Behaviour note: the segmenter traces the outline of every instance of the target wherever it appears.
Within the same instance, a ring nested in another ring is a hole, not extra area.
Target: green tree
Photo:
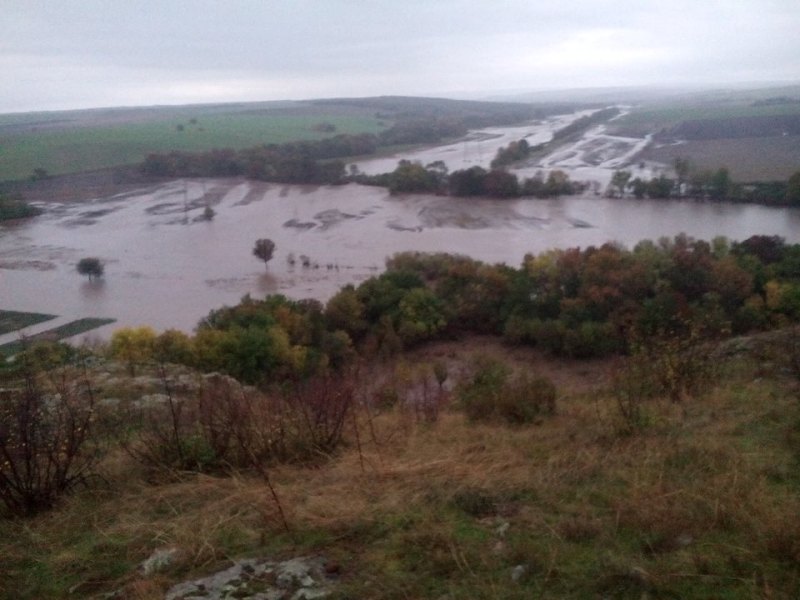
[[[189,364],[192,359],[192,342],[188,335],[180,331],[173,329],[168,329],[159,335],[153,342],[153,357],[160,363],[170,363]]]
[[[368,324],[365,318],[365,308],[352,285],[348,285],[343,288],[328,301],[325,310],[325,317],[333,329],[338,329],[347,332],[352,338],[357,339],[367,330]]]
[[[275,248],[275,243],[269,239],[263,238],[257,240],[252,251],[253,255],[263,261],[266,266],[273,256]]]
[[[639,177],[630,182],[631,187],[634,195],[636,199],[642,199],[646,196],[648,188],[648,183]]]
[[[426,170],[419,162],[413,162],[406,160],[401,160],[394,172],[389,175],[389,189],[391,193],[410,193],[431,192],[436,191],[439,186],[439,178],[436,172]]]
[[[673,164],[677,179],[678,194],[682,196],[683,194],[683,186],[688,180],[691,169],[691,163],[687,158],[676,157]]]
[[[611,186],[616,189],[620,198],[624,197],[625,191],[631,179],[632,173],[629,171],[620,170],[613,173],[611,181]]]
[[[732,183],[729,172],[727,168],[720,168],[711,176],[709,193],[711,198],[719,200],[726,199],[730,194],[732,187]]]
[[[787,203],[792,206],[800,206],[800,169],[790,176],[787,184],[786,199]]]
[[[155,331],[151,327],[144,326],[135,328],[131,327],[118,329],[112,335],[110,345],[110,352],[113,357],[127,363],[131,376],[135,376],[136,366],[152,359],[157,338]]]
[[[431,291],[425,288],[414,288],[406,293],[399,303],[399,311],[397,333],[405,344],[412,344],[423,341],[432,337],[442,330],[448,324],[443,304],[439,298]]]
[[[94,278],[102,277],[104,270],[103,264],[99,258],[93,257],[86,257],[79,260],[76,267],[77,271],[81,274],[87,276],[91,282]]]
[[[563,194],[569,194],[573,193],[573,187],[569,177],[563,170],[554,170],[549,172],[548,176],[545,183],[545,192],[547,196],[553,196],[557,197]]]
[[[670,197],[674,184],[673,180],[661,175],[660,177],[651,179],[648,184],[647,192],[649,197],[655,199],[665,199]]]
[[[448,183],[450,194],[457,197],[474,196],[479,196],[484,194],[484,180],[488,171],[479,166],[473,166],[468,169],[455,171],[451,173],[448,179]]]
[[[484,177],[484,190],[487,195],[492,197],[503,198],[515,197],[519,195],[519,184],[516,176],[501,169],[493,169]]]

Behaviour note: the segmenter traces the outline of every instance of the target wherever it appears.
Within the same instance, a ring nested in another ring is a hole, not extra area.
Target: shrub
[[[22,356],[21,379],[15,387],[3,391],[0,397],[0,498],[10,515],[28,516],[52,507],[60,496],[87,480],[100,456],[100,446],[94,433],[94,400],[93,391],[86,375],[79,375],[73,366],[63,366],[54,371],[48,381]]]
[[[554,384],[547,378],[529,375],[524,373],[513,376],[512,371],[505,365],[495,360],[477,359],[476,368],[470,379],[458,386],[457,393],[462,408],[470,421],[487,421],[500,420],[510,424],[526,424],[534,422],[543,415],[550,415],[554,413],[557,393]]]
[[[131,376],[135,376],[137,366],[146,363],[153,357],[154,349],[157,338],[155,331],[151,327],[144,326],[140,327],[128,327],[117,329],[112,335],[109,348],[111,356],[126,363]]]
[[[353,404],[355,387],[355,379],[352,375],[334,376],[327,375],[316,377],[295,385],[285,396],[288,413],[292,419],[296,419],[299,424],[297,435],[293,442],[292,450],[295,458],[306,459],[319,454],[327,455],[335,451],[341,442],[346,419]]]
[[[510,369],[498,361],[488,359],[478,358],[475,362],[475,371],[468,381],[460,383],[457,389],[457,395],[461,407],[470,421],[491,420],[495,415],[496,407],[499,403],[503,390],[510,375]]]
[[[135,424],[122,443],[130,455],[147,467],[157,471],[182,471],[203,472],[226,471],[233,469],[260,468],[265,464],[280,462],[305,461],[335,452],[341,442],[345,423],[353,400],[353,380],[350,376],[332,377],[319,377],[297,384],[281,393],[262,393],[240,384],[232,378],[217,374],[207,375],[200,390],[195,396],[179,396],[174,393],[163,370],[164,395],[134,407],[127,420]]]
[[[515,379],[505,386],[505,391],[500,400],[497,410],[502,419],[511,424],[525,424],[534,422],[543,415],[554,415],[557,394],[555,385],[549,379],[539,376],[530,376],[522,372]]]
[[[285,458],[286,437],[293,429],[283,417],[282,409],[274,400],[241,385],[232,378],[216,374],[206,376],[198,393],[193,396],[179,396],[174,393],[165,372],[162,370],[163,395],[132,407],[127,420],[133,427],[123,441],[123,446],[130,455],[145,466],[156,471],[181,471],[204,472],[223,471],[233,468],[246,468],[256,463]]]
[[[495,499],[483,490],[476,488],[469,487],[456,492],[453,496],[452,503],[456,508],[473,517],[480,518],[492,515],[496,513]]]
[[[579,324],[575,329],[565,329],[563,341],[564,346],[563,351],[566,355],[575,358],[587,358],[607,356],[619,351],[623,346],[611,323],[602,323],[587,321]]]
[[[655,397],[660,389],[651,371],[649,358],[641,354],[637,354],[629,358],[612,373],[611,382],[612,393],[616,402],[617,413],[620,418],[619,433],[630,435],[645,428],[647,424],[647,418],[644,408],[645,402]]]
[[[681,333],[671,332],[661,332],[645,339],[632,341],[632,353],[612,375],[612,391],[617,403],[618,413],[622,420],[622,432],[630,434],[647,426],[647,418],[643,409],[646,401],[662,398],[678,403],[702,394],[712,386],[718,374],[717,365],[711,354],[708,337],[694,324],[687,324],[687,331]]]

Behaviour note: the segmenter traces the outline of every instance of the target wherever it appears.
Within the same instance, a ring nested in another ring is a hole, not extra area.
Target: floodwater
[[[582,196],[547,200],[527,199],[503,200],[450,198],[422,195],[392,197],[382,188],[358,186],[287,186],[237,180],[177,180],[158,187],[80,203],[48,204],[44,215],[20,223],[0,225],[0,309],[54,313],[60,318],[27,329],[28,335],[81,317],[110,317],[118,322],[93,332],[93,336],[108,337],[116,326],[150,325],[157,329],[176,328],[190,332],[211,309],[234,304],[246,293],[258,298],[275,293],[324,301],[345,284],[357,283],[382,271],[386,258],[401,250],[461,253],[486,261],[519,265],[526,253],[616,241],[630,247],[640,240],[685,233],[705,240],[721,234],[737,241],[755,234],[779,235],[794,243],[800,242],[800,211],[756,206],[605,199],[590,191]],[[522,169],[559,168],[594,179],[603,189],[614,170],[633,157],[642,140],[612,137],[597,127],[572,146]],[[105,277],[91,283],[74,270],[79,258],[96,255],[105,262]],[[275,257],[266,266],[251,254],[257,238],[271,238],[276,244]],[[553,123],[497,130],[507,142],[522,132],[545,137]],[[428,148],[425,163],[454,151]],[[217,212],[210,222],[200,218],[207,205]],[[17,338],[17,334],[0,335],[0,344]]]
[[[585,116],[591,115],[596,110],[585,110],[563,115],[554,116],[522,126],[487,128],[472,132],[460,141],[444,145],[423,148],[386,157],[367,159],[356,163],[362,173],[373,175],[393,171],[401,159],[419,162],[424,165],[437,161],[442,161],[450,171],[478,166],[488,169],[499,148],[506,146],[511,142],[524,139],[532,146],[552,141],[554,132]]]

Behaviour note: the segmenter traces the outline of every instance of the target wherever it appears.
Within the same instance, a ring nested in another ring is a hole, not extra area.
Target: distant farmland
[[[792,101],[773,103],[763,103],[737,99],[682,103],[678,101],[637,109],[612,124],[614,133],[638,137],[654,133],[654,143],[637,156],[637,160],[651,160],[671,165],[677,157],[689,159],[698,170],[712,170],[727,166],[734,180],[742,182],[786,179],[800,168],[800,102]]]
[[[701,103],[682,104],[676,102],[667,105],[637,109],[613,123],[612,131],[617,134],[641,137],[651,133],[661,133],[678,126],[685,121],[712,120],[750,119],[756,117],[778,117],[790,115],[800,115],[800,103],[759,106],[742,103],[731,104]]]
[[[342,133],[376,133],[392,123],[381,122],[371,111],[343,111],[334,107],[320,107],[298,104],[290,107],[255,109],[242,105],[226,112],[210,107],[147,109],[126,109],[18,115],[0,115],[0,181],[29,178],[37,167],[46,170],[48,174],[56,175],[138,163],[150,152],[167,152],[172,150],[197,151],[228,147],[238,149],[256,145],[300,140],[317,139]],[[334,127],[321,127],[323,123]]]
[[[677,157],[689,158],[695,167],[702,170],[715,170],[723,166],[728,168],[734,180],[743,182],[754,181],[783,180],[800,169],[800,136],[771,137],[699,140],[694,140],[683,143],[661,146],[650,146],[637,158],[672,164]]]

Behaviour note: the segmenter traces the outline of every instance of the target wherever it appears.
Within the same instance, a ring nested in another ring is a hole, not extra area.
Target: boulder
[[[324,597],[329,594],[331,582],[326,573],[326,560],[320,557],[300,557],[280,562],[263,559],[248,559],[240,561],[226,569],[205,577],[175,585],[166,593],[166,600],[224,600],[238,598],[248,598],[252,600],[310,600]]]

